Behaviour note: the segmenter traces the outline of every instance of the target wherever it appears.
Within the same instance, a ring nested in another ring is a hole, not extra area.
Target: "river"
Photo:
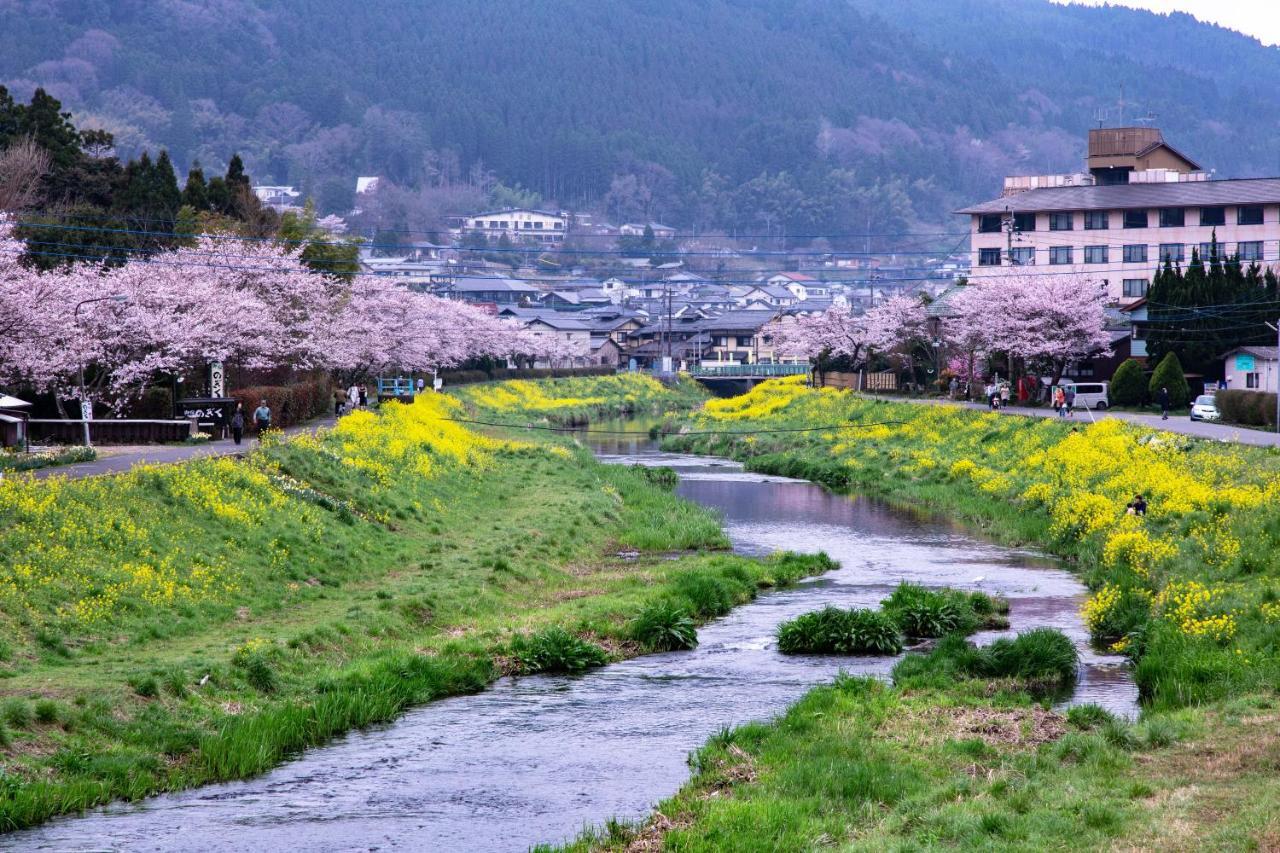
[[[806,482],[749,473],[726,460],[661,453],[647,438],[588,436],[604,462],[672,466],[680,473],[679,494],[720,511],[734,548],[744,554],[824,550],[842,565],[837,571],[767,595],[700,629],[698,648],[623,661],[579,676],[504,677],[483,693],[446,699],[412,710],[391,724],[349,734],[257,778],[111,806],[4,837],[4,849],[245,851],[250,850],[342,850],[523,851],[535,844],[560,842],[610,817],[637,820],[688,779],[687,754],[721,728],[778,714],[810,687],[830,680],[839,671],[885,675],[893,658],[783,657],[774,649],[773,632],[780,622],[824,605],[874,608],[900,580],[986,591],[1010,598],[1012,632],[1041,625],[1060,628],[1076,641],[1082,656],[1081,676],[1069,703],[1094,702],[1126,716],[1136,713],[1136,688],[1119,658],[1099,656],[1088,647],[1078,612],[1086,591],[1075,577],[1045,556],[991,544],[948,522],[860,498],[835,495]]]

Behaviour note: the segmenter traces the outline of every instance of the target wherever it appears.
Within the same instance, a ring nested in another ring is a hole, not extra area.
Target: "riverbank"
[[[882,403],[785,380],[759,386],[745,397],[712,401],[665,448],[730,456],[761,472],[812,479],[839,491],[856,491],[957,516],[1008,542],[1032,543],[1067,557],[1097,591],[1082,613],[1097,642],[1130,655],[1147,705],[1141,724],[1131,725],[1087,706],[1063,714],[1050,711],[1024,687],[940,670],[937,677],[921,679],[917,655],[895,669],[894,685],[852,678],[813,691],[779,720],[750,725],[717,736],[694,758],[695,778],[641,825],[614,824],[571,845],[573,849],[774,850],[827,846],[876,850],[926,846],[1268,849],[1280,838],[1275,777],[1275,560],[1273,500],[1280,460],[1268,451],[1198,443],[1109,421],[1092,426],[1009,418],[948,408]],[[1125,504],[1141,491],[1150,509],[1144,518],[1126,514]]]
[[[567,443],[487,436],[455,421],[467,412],[450,397],[426,394],[411,405],[353,414],[319,435],[265,442],[244,460],[210,459],[77,481],[9,479],[0,484],[0,547],[10,559],[0,590],[6,641],[0,652],[0,747],[7,758],[0,782],[0,825],[12,829],[95,804],[260,773],[293,753],[350,729],[393,718],[407,707],[446,695],[479,690],[500,674],[579,669],[669,646],[672,623],[684,632],[765,588],[823,570],[827,564],[815,558],[744,559],[714,552],[727,545],[715,515],[675,498],[661,473],[605,466]],[[596,388],[595,414],[661,403],[667,393],[658,383],[634,377]],[[531,382],[555,406],[555,387]]]

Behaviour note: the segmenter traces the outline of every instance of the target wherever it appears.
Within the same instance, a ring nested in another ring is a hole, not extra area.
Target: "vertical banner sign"
[[[219,361],[209,363],[209,397],[214,398],[221,398],[225,396],[225,376],[223,363]]]
[[[80,404],[81,420],[88,421],[93,419],[93,410],[91,401],[85,399],[81,399]]]

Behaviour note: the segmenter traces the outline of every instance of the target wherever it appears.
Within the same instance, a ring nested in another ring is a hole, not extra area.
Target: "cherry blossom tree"
[[[968,284],[948,302],[956,314],[946,322],[948,342],[974,355],[1004,352],[1051,376],[1057,384],[1068,365],[1109,349],[1110,339],[1105,329],[1106,290],[1102,283],[1072,275],[1022,275],[987,279]]]
[[[916,356],[922,341],[927,338],[927,318],[923,301],[918,296],[902,294],[891,298],[867,311],[864,320],[867,331],[867,344],[870,349],[888,357],[896,366],[910,374],[914,374]]]
[[[776,337],[775,350],[781,355],[817,359],[825,356],[846,357],[856,363],[864,359],[871,340],[866,317],[855,313],[846,305],[836,304],[820,314],[801,316],[793,323],[785,323]]]

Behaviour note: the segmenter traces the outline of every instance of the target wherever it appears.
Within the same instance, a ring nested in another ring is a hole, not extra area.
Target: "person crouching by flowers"
[[[1128,515],[1145,516],[1147,509],[1147,503],[1142,494],[1138,494],[1126,507],[1126,512]]]

